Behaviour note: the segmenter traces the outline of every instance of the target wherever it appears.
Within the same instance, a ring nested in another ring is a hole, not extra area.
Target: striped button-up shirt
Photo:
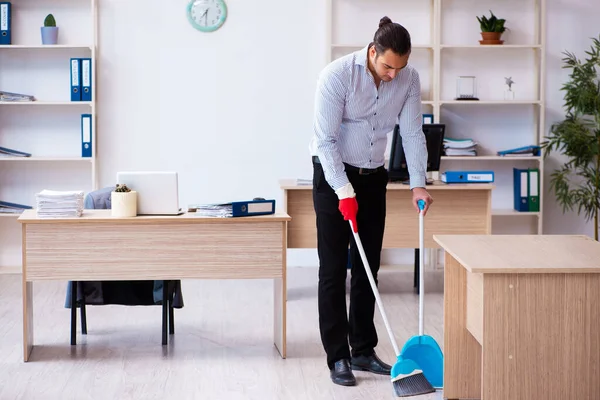
[[[309,147],[312,155],[317,155],[322,165],[327,182],[335,190],[347,185],[349,181],[345,172],[343,163],[364,168],[375,168],[385,164],[385,151],[387,144],[387,136],[397,122],[405,151],[410,179],[410,188],[426,186],[427,152],[426,142],[422,127],[420,81],[418,72],[409,65],[402,69],[391,82],[382,81],[377,89],[372,75],[367,66],[367,47],[335,60],[322,71],[318,80],[315,101],[314,134]]]

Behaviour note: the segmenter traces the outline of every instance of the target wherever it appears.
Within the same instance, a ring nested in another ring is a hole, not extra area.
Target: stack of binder
[[[62,191],[44,190],[36,194],[37,216],[41,218],[66,217],[79,217],[82,215],[84,206],[84,191]]]
[[[70,58],[70,83],[71,101],[92,101],[92,67],[91,58]]]
[[[539,193],[540,187],[539,168],[533,168],[523,169],[519,168],[513,168],[514,192],[514,209],[519,212],[540,212],[540,198]]]
[[[446,156],[477,156],[477,142],[471,139],[460,139],[444,138],[443,145],[444,143],[444,152]]]

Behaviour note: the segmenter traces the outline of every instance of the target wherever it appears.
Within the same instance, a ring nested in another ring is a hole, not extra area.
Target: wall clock
[[[186,13],[189,21],[193,27],[202,32],[213,32],[220,28],[224,23],[227,17],[227,8],[225,0],[191,0],[187,7],[187,11]]]

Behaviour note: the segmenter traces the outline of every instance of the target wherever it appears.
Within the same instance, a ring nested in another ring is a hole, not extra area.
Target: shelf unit
[[[12,45],[0,45],[0,90],[33,95],[37,101],[27,102],[12,102],[0,101],[0,146],[31,153],[31,157],[24,157],[0,155],[0,200],[29,205],[35,208],[35,194],[44,189],[57,190],[79,190],[90,191],[98,188],[96,148],[97,144],[96,78],[98,39],[98,0],[89,0],[82,2],[71,0],[33,0],[19,1],[13,0],[11,6]],[[0,214],[0,238],[6,238],[0,242],[0,272],[19,272],[20,261],[20,242],[2,243],[20,232],[20,224],[16,221],[19,215]],[[71,101],[70,88],[70,62],[71,57],[91,58],[92,101]],[[46,15],[54,14],[59,30],[57,45],[46,45],[41,42],[40,28]],[[81,157],[81,114],[90,114],[92,126],[92,157]]]
[[[421,76],[423,113],[434,114],[434,122],[447,124],[446,136],[460,137],[461,125],[476,113],[499,114],[510,117],[511,112],[531,114],[531,118],[521,121],[517,115],[514,119],[533,126],[524,129],[522,134],[513,139],[514,144],[481,146],[488,141],[499,142],[499,134],[480,132],[476,135],[466,135],[479,143],[478,156],[443,156],[441,170],[456,169],[505,169],[503,174],[496,173],[496,188],[493,198],[502,197],[493,208],[494,224],[500,220],[508,224],[504,217],[536,217],[535,232],[541,235],[543,226],[543,180],[544,172],[543,157],[537,156],[504,157],[495,155],[497,151],[532,144],[541,144],[545,135],[545,72],[546,66],[545,43],[546,0],[529,0],[526,4],[519,2],[498,3],[492,0],[432,0],[416,3],[409,0],[376,0],[372,1],[338,0],[327,0],[325,4],[326,32],[326,62],[363,48],[371,41],[380,18],[386,16],[403,25],[409,30],[413,42],[410,63],[416,67]],[[512,176],[506,170],[519,165],[523,168],[538,168],[540,179],[540,212],[520,212],[512,210],[513,187]],[[503,35],[503,45],[481,45],[479,24],[475,16],[488,15],[490,8],[498,18],[506,18],[507,31]],[[476,75],[479,101],[454,101],[456,78],[461,75]],[[522,76],[520,80],[515,79],[517,95],[515,100],[503,100],[504,77],[511,76],[512,71]],[[533,66],[523,70],[523,62],[531,61]],[[499,60],[509,66],[502,67],[491,64]],[[526,86],[529,81],[533,82],[527,90],[518,91]],[[476,65],[486,63],[493,68]],[[528,92],[530,99],[521,95]],[[480,79],[479,74],[490,79]],[[526,8],[517,10],[516,5]],[[531,79],[522,79],[525,74]],[[511,126],[510,131],[518,130]]]

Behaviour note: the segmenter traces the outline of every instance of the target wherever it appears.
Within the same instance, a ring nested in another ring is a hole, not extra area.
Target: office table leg
[[[449,399],[481,398],[482,352],[480,345],[467,329],[466,321],[467,311],[466,305],[467,297],[467,277],[466,270],[449,253],[445,252],[444,293],[444,398]]]
[[[282,358],[286,358],[286,289],[285,278],[274,278],[274,343]]]
[[[32,282],[27,282],[24,273],[23,275],[23,339],[24,361],[28,362],[33,346],[33,342],[34,338],[33,333],[33,287]]]

